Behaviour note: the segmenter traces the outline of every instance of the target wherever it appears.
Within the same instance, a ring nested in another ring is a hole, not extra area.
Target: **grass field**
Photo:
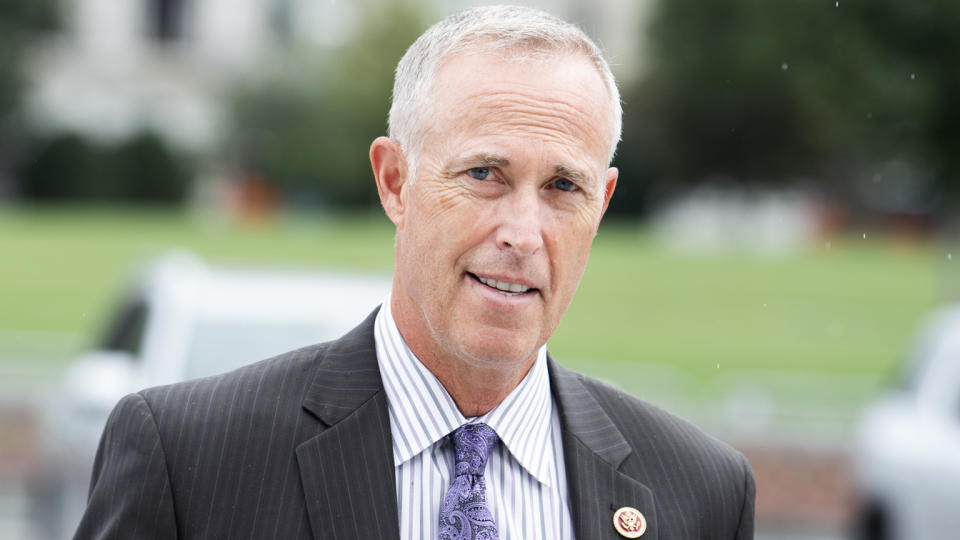
[[[634,366],[669,366],[702,381],[725,373],[766,372],[777,374],[834,373],[881,378],[895,368],[923,315],[938,303],[944,266],[950,264],[936,246],[909,244],[871,235],[866,240],[857,236],[831,239],[830,247],[819,244],[789,255],[770,257],[737,253],[686,255],[672,251],[641,226],[627,223],[603,224],[579,292],[550,345],[552,353],[570,366],[610,378],[631,378]],[[98,327],[130,265],[172,249],[187,249],[215,262],[348,269],[389,274],[392,261],[392,225],[381,215],[338,217],[287,216],[272,222],[237,226],[201,216],[161,211],[104,209],[0,210],[0,331],[7,340],[22,334],[90,336]],[[5,354],[0,362],[17,362]]]

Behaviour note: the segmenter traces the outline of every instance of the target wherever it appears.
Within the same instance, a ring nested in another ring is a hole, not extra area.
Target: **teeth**
[[[478,279],[484,284],[496,289],[505,294],[512,295],[521,294],[527,292],[530,288],[520,284],[504,282],[478,276]]]

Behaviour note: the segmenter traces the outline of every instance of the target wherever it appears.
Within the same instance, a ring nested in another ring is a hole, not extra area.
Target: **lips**
[[[479,276],[471,273],[469,275],[481,283],[507,296],[512,296],[521,295],[537,289],[524,284],[498,280],[493,278]]]

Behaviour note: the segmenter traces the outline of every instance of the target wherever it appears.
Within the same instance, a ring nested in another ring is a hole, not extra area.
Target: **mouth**
[[[479,276],[469,272],[467,273],[471,278],[505,296],[515,296],[539,292],[537,288],[527,286],[523,284],[501,281],[491,278]]]

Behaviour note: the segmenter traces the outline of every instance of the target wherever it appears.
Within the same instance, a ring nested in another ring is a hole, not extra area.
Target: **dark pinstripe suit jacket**
[[[94,468],[88,508],[77,533],[77,538],[239,538],[398,539],[395,476],[386,399],[375,357],[372,316],[340,340],[299,350],[215,377],[145,390],[125,397],[112,412],[103,436]],[[619,538],[612,525],[612,515],[621,505],[640,509],[649,522],[643,539],[747,539],[753,536],[754,483],[748,464],[738,452],[656,407],[556,365],[548,361],[552,388],[560,410],[572,517],[579,540]]]

